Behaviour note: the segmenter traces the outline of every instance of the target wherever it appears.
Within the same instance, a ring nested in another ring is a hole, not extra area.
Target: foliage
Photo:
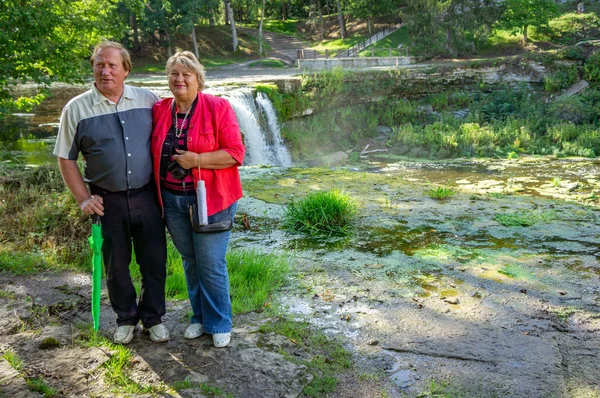
[[[65,187],[56,164],[31,169],[7,171],[7,176],[0,185],[0,192],[4,200],[0,202],[0,217],[3,227],[0,233],[0,239],[4,244],[0,256],[6,256],[9,261],[3,262],[3,267],[13,268],[18,266],[21,259],[24,272],[32,272],[49,267],[82,266],[89,255],[87,236],[89,232],[89,218],[80,211],[71,195]],[[17,247],[16,253],[23,253],[19,256],[9,255]]]
[[[558,120],[565,122],[571,122],[575,124],[583,124],[592,123],[598,116],[596,110],[581,96],[571,96],[573,97],[560,98],[553,102],[548,108],[548,113]]]
[[[277,113],[279,120],[284,121],[301,114],[308,106],[308,97],[301,91],[290,92],[282,93],[274,84],[257,84],[255,87],[256,91],[266,94],[271,101]]]
[[[13,100],[10,91],[15,84],[31,81],[44,87],[54,81],[80,81],[89,67],[90,48],[104,37],[120,37],[124,27],[123,21],[116,15],[114,2],[107,0],[90,1],[78,0],[69,1],[65,0],[50,1],[32,0],[26,2],[14,0],[0,1],[0,89],[0,116],[16,109],[26,110],[37,104],[43,97],[43,93],[27,98]]]
[[[544,89],[549,92],[556,92],[561,90],[567,88],[573,84],[578,80],[578,72],[576,66],[571,66],[569,67],[559,67],[557,71],[552,74],[548,75],[544,78]]]
[[[413,41],[412,46],[421,54],[432,56],[436,55],[455,56],[460,54],[471,53],[475,51],[476,47],[486,42],[491,32],[491,27],[499,18],[500,9],[495,2],[487,0],[452,0],[448,1],[436,0],[419,0],[409,2],[403,12],[409,33]]]
[[[571,60],[582,61],[586,59],[585,52],[581,46],[571,46],[562,49],[558,51],[556,55],[557,59]]]
[[[585,74],[585,78],[591,83],[600,87],[600,51],[597,51],[591,55],[587,60],[584,66]]]
[[[428,190],[426,193],[429,196],[434,199],[441,201],[449,199],[452,196],[456,194],[456,192],[454,189],[445,187],[438,186],[437,188]]]
[[[293,202],[288,205],[285,210],[284,221],[284,227],[290,231],[309,234],[346,236],[351,235],[354,231],[356,219],[357,219],[359,206],[357,202],[348,195],[336,190],[330,191],[321,191],[310,194],[298,202]]]
[[[523,35],[523,41],[528,42],[528,28],[531,26],[539,27],[548,25],[549,21],[559,12],[554,0],[506,0],[504,13],[500,22],[500,26],[510,30],[513,35],[520,33]]]
[[[596,13],[592,12],[579,14],[574,12],[568,12],[550,20],[547,25],[537,27],[533,36],[536,40],[547,41],[558,44],[567,45],[573,45],[581,41],[597,38],[600,33],[600,18]]]

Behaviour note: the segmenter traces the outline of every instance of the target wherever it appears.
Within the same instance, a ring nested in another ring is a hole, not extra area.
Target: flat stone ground
[[[252,229],[235,231],[231,247],[291,255],[294,268],[288,284],[274,299],[290,316],[310,322],[316,330],[342,342],[353,355],[353,367],[339,376],[340,382],[331,397],[412,397],[433,395],[441,389],[449,396],[500,397],[600,397],[600,212],[593,193],[598,192],[598,161],[584,160],[558,163],[492,161],[460,173],[456,164],[404,165],[370,171],[244,168],[245,197],[240,203],[238,215],[246,214]],[[63,396],[120,396],[107,383],[109,375],[100,366],[116,354],[108,349],[77,344],[83,322],[89,322],[90,275],[49,273],[23,277],[0,274],[0,353],[15,352],[23,361],[27,377],[42,377]],[[275,334],[258,333],[260,325],[270,320],[265,312],[236,315],[232,344],[227,349],[213,349],[208,335],[189,342],[182,337],[190,305],[184,301],[169,301],[165,323],[171,331],[171,340],[165,344],[154,344],[139,330],[130,346],[135,354],[128,376],[142,385],[158,387],[185,379],[217,387],[235,397],[296,397],[313,378],[306,368],[292,359],[307,357],[293,341]],[[340,188],[361,202],[361,218],[356,236],[345,242],[286,234],[276,227],[284,209],[280,204],[313,190]],[[0,360],[0,396],[30,397],[41,395],[27,390],[25,381],[4,359]],[[445,201],[433,200],[428,193],[438,179],[451,183],[457,193]],[[535,222],[529,226],[503,226],[497,215],[530,215]],[[106,297],[102,310],[102,335],[109,338],[115,325]],[[203,397],[199,388],[144,395]],[[562,176],[561,182],[549,183],[550,178],[532,175],[531,170],[546,167],[548,176]],[[60,348],[42,349],[39,343],[52,336],[60,342]]]

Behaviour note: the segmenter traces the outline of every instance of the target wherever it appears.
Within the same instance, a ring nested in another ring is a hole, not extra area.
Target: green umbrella
[[[92,261],[93,265],[92,282],[92,314],[94,330],[96,331],[99,329],[100,319],[101,280],[102,276],[102,248],[103,240],[102,235],[101,220],[99,215],[95,214],[92,217],[92,230],[91,235],[88,239],[90,245],[93,253]]]

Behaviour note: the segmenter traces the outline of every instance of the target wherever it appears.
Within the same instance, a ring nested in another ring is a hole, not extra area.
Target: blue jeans
[[[163,202],[166,226],[175,246],[182,257],[189,297],[193,312],[191,323],[202,323],[205,331],[210,334],[232,332],[232,309],[229,291],[229,280],[226,261],[226,252],[231,232],[199,233],[193,232],[189,215],[188,204],[196,200],[196,196],[182,196],[173,194],[163,189],[161,191]],[[237,208],[237,201],[232,206],[232,218]]]

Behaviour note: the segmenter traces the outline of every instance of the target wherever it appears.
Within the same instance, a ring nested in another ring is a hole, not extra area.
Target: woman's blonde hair
[[[182,52],[177,52],[172,56],[168,60],[166,64],[166,72],[168,77],[176,65],[181,65],[185,68],[196,73],[199,87],[199,91],[203,90],[205,81],[205,70],[202,64],[198,60],[192,52],[186,51],[180,51]]]

